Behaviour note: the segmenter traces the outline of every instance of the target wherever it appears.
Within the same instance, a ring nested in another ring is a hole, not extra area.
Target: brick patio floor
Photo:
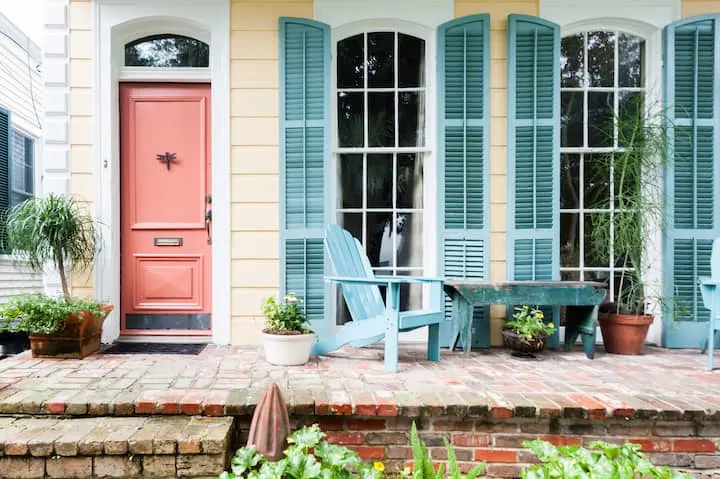
[[[86,415],[201,414],[213,416],[250,414],[268,383],[278,382],[293,413],[305,415],[357,414],[367,416],[397,416],[486,414],[494,418],[549,416],[595,419],[610,417],[660,418],[665,420],[720,418],[720,372],[710,373],[705,369],[706,357],[697,351],[673,351],[648,347],[644,356],[626,357],[598,353],[595,360],[587,360],[582,352],[545,352],[537,361],[512,358],[507,351],[475,352],[468,358],[443,350],[441,363],[425,362],[423,347],[403,344],[398,374],[383,371],[382,348],[346,349],[327,357],[314,358],[303,367],[277,367],[264,362],[261,349],[209,346],[199,355],[98,355],[82,360],[49,360],[31,359],[29,352],[0,361],[0,414],[12,413]]]

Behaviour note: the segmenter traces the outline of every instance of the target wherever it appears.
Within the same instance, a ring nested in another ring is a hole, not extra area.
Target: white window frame
[[[561,22],[561,37],[591,31],[619,31],[645,39],[645,93],[646,105],[662,106],[662,25],[656,25],[630,18],[598,17],[587,18],[563,25],[563,21],[572,20],[573,9],[563,8],[567,2],[563,1],[552,5],[558,9],[545,7],[551,20]],[[649,290],[648,297],[659,298],[662,292],[662,231],[660,223],[656,223],[649,229],[644,261],[649,267],[642,272],[644,281]],[[661,344],[662,336],[662,310],[657,301],[650,301],[647,311],[655,317],[647,336],[647,343]],[[661,178],[650,183],[662,184]],[[608,5],[597,7],[606,10]],[[669,15],[669,22],[674,20],[673,16]],[[642,19],[642,14],[636,17]],[[597,334],[598,340],[602,337]]]
[[[327,222],[336,224],[336,206],[339,202],[337,181],[339,170],[339,151],[350,153],[352,149],[340,148],[338,144],[337,89],[337,63],[336,52],[338,42],[351,36],[371,32],[396,32],[414,36],[425,41],[425,140],[424,147],[408,147],[407,151],[422,153],[423,159],[423,274],[429,276],[436,275],[438,271],[437,246],[437,210],[438,206],[436,145],[437,113],[436,105],[437,97],[435,80],[436,74],[436,28],[402,20],[388,19],[358,21],[333,28],[331,35],[331,50],[332,54],[331,71],[332,100],[331,107],[331,153],[332,157],[329,174],[332,182]],[[371,153],[393,153],[400,150],[396,148],[374,148]],[[333,299],[330,310],[331,317],[336,318],[337,306]],[[427,287],[423,288],[423,304],[425,307],[428,300]],[[366,148],[358,148],[358,153],[367,153]],[[418,335],[410,340],[420,339]]]

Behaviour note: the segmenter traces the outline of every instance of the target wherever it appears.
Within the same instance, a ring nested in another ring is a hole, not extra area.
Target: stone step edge
[[[227,455],[233,424],[233,417],[218,418],[198,416],[192,417],[154,417],[122,418],[113,417],[73,418],[50,418],[0,417],[0,457],[22,456],[47,457],[143,455]]]

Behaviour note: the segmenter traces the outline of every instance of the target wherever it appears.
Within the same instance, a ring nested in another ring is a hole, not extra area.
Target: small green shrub
[[[267,298],[263,304],[262,309],[266,319],[266,325],[265,332],[273,334],[300,334],[310,333],[309,324],[302,307],[302,299],[297,297],[294,293],[288,293],[282,301],[278,301],[272,296]]]
[[[289,447],[284,451],[285,457],[276,462],[269,462],[252,446],[239,449],[231,461],[231,471],[219,475],[220,479],[324,479],[380,479],[384,466],[378,462],[374,467],[364,464],[355,452],[343,446],[331,444],[324,440],[325,435],[317,425],[300,429],[288,437]]]
[[[592,443],[589,448],[582,448],[578,446],[567,446],[557,447],[543,441],[537,440],[523,443],[542,462],[523,470],[521,474],[522,479],[674,479],[692,479],[690,475],[674,471],[666,467],[655,466],[643,454],[639,452],[640,446],[633,444],[616,445],[599,442]]]
[[[8,331],[12,332],[23,331],[33,334],[52,334],[62,329],[70,315],[77,315],[80,320],[87,316],[95,316],[99,317],[105,314],[103,310],[102,304],[93,299],[79,298],[72,298],[69,303],[64,297],[55,298],[37,293],[13,297],[7,303],[0,305],[0,331]]]

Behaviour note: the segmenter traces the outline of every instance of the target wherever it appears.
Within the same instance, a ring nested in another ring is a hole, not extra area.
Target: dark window
[[[12,130],[11,144],[10,165],[11,176],[10,207],[18,204],[34,195],[34,151],[35,147],[33,139],[21,133],[16,130]]]
[[[158,34],[141,38],[125,45],[125,66],[148,67],[209,67],[209,46],[205,43],[196,39],[179,35],[169,34]]]

